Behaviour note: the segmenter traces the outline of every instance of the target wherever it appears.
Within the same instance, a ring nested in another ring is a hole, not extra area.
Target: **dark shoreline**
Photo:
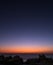
[[[21,57],[17,55],[13,56],[15,57],[10,56],[6,57],[4,55],[0,55],[0,65],[53,65],[53,59],[51,58],[46,57],[44,54],[39,54],[39,56],[38,54],[39,58],[30,58],[28,59],[24,62],[22,57]]]

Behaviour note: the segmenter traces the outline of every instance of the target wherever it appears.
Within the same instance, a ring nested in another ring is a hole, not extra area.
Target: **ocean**
[[[39,58],[39,54],[2,54],[6,57],[11,56],[13,57],[17,55],[21,57],[22,59],[23,57],[23,61],[26,61],[28,59],[35,58]],[[46,57],[51,58],[53,59],[53,54],[44,54]],[[0,53],[0,55],[1,55],[1,54]]]

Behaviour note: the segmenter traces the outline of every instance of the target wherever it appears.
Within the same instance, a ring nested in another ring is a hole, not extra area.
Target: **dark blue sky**
[[[26,46],[26,45],[30,47],[31,44],[31,48],[33,46],[38,47],[36,46],[40,46],[41,49],[41,46],[45,46],[43,47],[47,46],[48,48],[52,48],[53,44],[53,2],[47,1],[19,1],[19,2],[16,0],[14,1],[1,1],[0,4],[0,45],[2,49],[7,46],[7,47],[13,45],[15,45],[15,47],[18,46],[22,46],[22,45]]]

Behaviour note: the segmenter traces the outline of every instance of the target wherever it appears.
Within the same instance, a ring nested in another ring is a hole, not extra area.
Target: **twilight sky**
[[[53,3],[49,1],[20,1],[18,2],[17,0],[13,1],[8,0],[10,1],[1,1],[0,4],[0,52],[13,53],[32,53],[47,52],[53,52]]]

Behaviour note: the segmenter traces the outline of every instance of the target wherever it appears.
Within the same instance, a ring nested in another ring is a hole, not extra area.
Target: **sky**
[[[53,3],[49,1],[31,1],[33,0],[29,1],[24,0],[26,1],[19,1],[15,0],[13,1],[7,0],[9,1],[1,1],[0,4],[0,53],[45,53],[43,52],[49,53],[53,52]]]

